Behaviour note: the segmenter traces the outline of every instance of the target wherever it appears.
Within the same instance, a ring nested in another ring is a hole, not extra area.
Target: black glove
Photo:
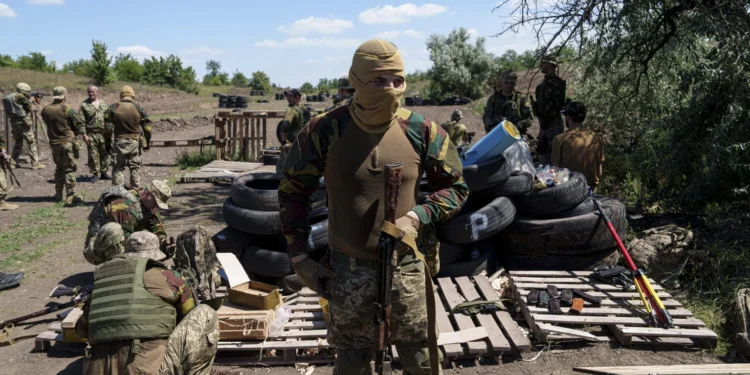
[[[334,273],[331,269],[325,267],[312,259],[306,254],[299,254],[292,256],[292,265],[295,272],[303,283],[308,287],[326,299],[331,299],[325,288],[325,282],[332,277],[333,277]]]

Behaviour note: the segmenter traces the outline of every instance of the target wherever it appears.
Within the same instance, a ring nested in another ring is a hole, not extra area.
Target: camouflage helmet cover
[[[111,222],[101,227],[95,238],[92,250],[92,255],[96,260],[96,264],[100,264],[112,259],[116,256],[124,253],[124,247],[125,239],[123,229],[119,223]]]
[[[132,258],[149,258],[156,261],[160,261],[166,258],[166,255],[160,251],[160,239],[154,234],[147,231],[139,231],[132,234],[125,242],[125,256]]]
[[[16,87],[17,92],[28,94],[32,93],[31,92],[31,88],[27,83],[21,82],[17,84]]]
[[[518,78],[517,74],[515,71],[511,70],[507,70],[502,73],[501,78],[501,82],[516,82]]]
[[[454,110],[451,116],[451,119],[455,121],[459,120],[463,118],[462,113],[460,109],[455,109],[457,110]]]
[[[556,56],[548,54],[549,55],[544,55],[541,60],[541,63],[544,63],[549,64],[554,66],[558,66],[558,60]]]

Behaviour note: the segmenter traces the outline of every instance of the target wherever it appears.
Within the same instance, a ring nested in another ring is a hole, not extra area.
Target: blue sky
[[[232,73],[237,69],[247,75],[256,70],[266,71],[272,81],[285,86],[298,86],[307,81],[315,84],[320,77],[332,78],[347,74],[354,50],[361,42],[377,36],[394,42],[402,51],[408,71],[429,69],[431,63],[424,43],[430,34],[448,34],[453,28],[465,27],[477,36],[488,36],[500,32],[508,18],[510,6],[492,12],[498,1],[439,1],[431,2],[349,1],[198,1],[138,0],[117,2],[85,0],[0,0],[0,30],[16,30],[11,37],[7,32],[0,49],[0,53],[16,56],[33,51],[41,51],[61,66],[64,62],[89,57],[92,39],[103,40],[112,54],[128,52],[139,58],[172,54],[180,56],[184,63],[195,68],[200,79],[205,72],[205,61],[212,59],[222,62],[222,70]],[[519,52],[536,47],[536,42],[528,31],[486,39],[487,50],[499,56],[508,48]]]

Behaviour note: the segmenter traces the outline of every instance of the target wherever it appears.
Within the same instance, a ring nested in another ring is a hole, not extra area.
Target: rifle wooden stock
[[[378,273],[378,286],[374,322],[374,346],[375,372],[380,375],[391,373],[390,363],[391,359],[388,353],[389,348],[391,303],[391,290],[393,273],[396,263],[394,250],[397,239],[385,233],[381,233],[378,246],[380,257]],[[402,179],[403,162],[385,165],[385,181],[384,220],[394,224],[396,220],[396,212],[398,204],[398,195]]]

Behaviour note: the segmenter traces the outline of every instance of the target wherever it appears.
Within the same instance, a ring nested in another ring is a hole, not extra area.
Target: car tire
[[[565,183],[537,191],[533,191],[517,197],[515,201],[519,215],[530,217],[543,217],[567,210],[576,206],[583,202],[586,198],[588,193],[588,186],[585,178],[583,174],[576,172],[571,172],[569,180]]]
[[[501,154],[500,156],[492,160],[478,164],[463,167],[463,176],[470,191],[480,191],[500,184],[508,180],[512,172],[511,166]]]
[[[282,278],[293,273],[290,256],[285,252],[276,251],[262,248],[255,245],[250,245],[243,251],[241,263],[247,272],[267,277],[278,278]]]
[[[217,252],[226,252],[235,254],[240,259],[243,250],[248,246],[254,242],[253,236],[247,233],[235,229],[228,226],[215,234],[212,239],[216,248]]]
[[[246,209],[238,206],[233,202],[231,198],[227,198],[224,203],[222,209],[224,221],[231,227],[240,231],[247,233],[259,235],[272,235],[281,233],[281,223],[278,211],[258,211]]]
[[[445,222],[438,225],[438,236],[441,240],[456,244],[465,244],[480,241],[490,237],[500,232],[513,222],[516,213],[516,209],[508,198],[499,196],[477,210],[472,210],[469,205],[462,209],[465,213],[460,212],[454,217]]]
[[[531,191],[533,187],[533,176],[527,173],[513,173],[505,182],[499,184],[478,192],[480,195],[492,197],[498,197],[503,196],[508,197],[522,195]]]
[[[475,259],[470,259],[452,263],[450,264],[442,265],[437,277],[451,277],[474,276],[478,275],[484,271],[491,273],[495,271],[497,264],[495,250],[491,244],[482,242],[482,243],[473,244],[470,248],[474,246],[480,251],[480,255]]]
[[[251,210],[260,211],[279,211],[278,187],[283,175],[274,173],[252,173],[237,177],[233,180],[230,192],[230,196],[235,205]]]
[[[446,265],[454,263],[465,260],[469,258],[471,253],[469,245],[465,244],[459,245],[446,242],[440,242],[439,255],[440,253],[440,262],[441,268]]]

